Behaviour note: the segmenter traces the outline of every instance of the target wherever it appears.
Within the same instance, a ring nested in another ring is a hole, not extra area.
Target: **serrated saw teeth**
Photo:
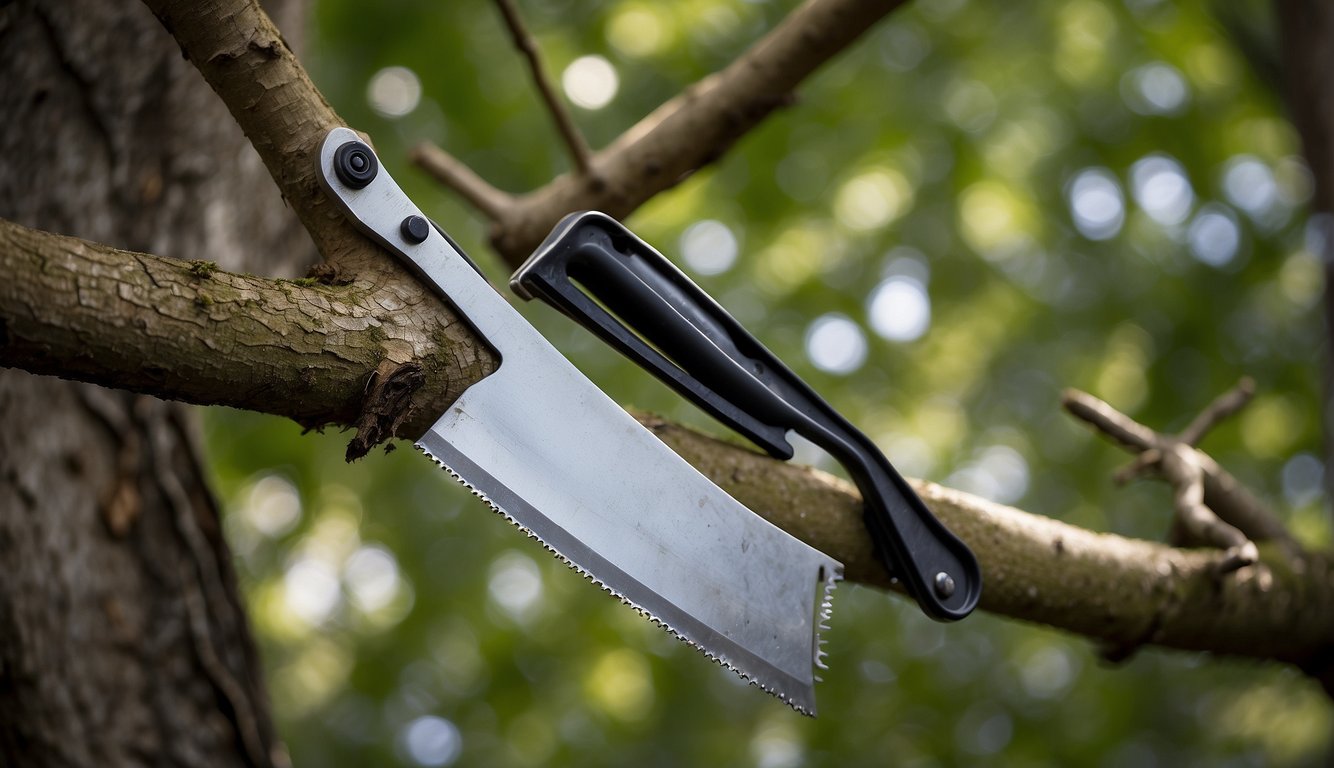
[[[662,628],[675,638],[751,685],[778,699],[798,713],[814,718],[815,712],[813,707],[808,708],[783,691],[763,682],[722,655],[691,639],[669,623],[598,578],[589,570],[569,558],[474,485],[441,458],[435,455],[422,443],[414,443],[417,449],[441,468],[453,479],[505,520],[539,544],[562,563],[653,624]],[[819,620],[813,636],[814,666],[821,670],[829,670],[824,661],[829,655],[820,648],[828,642],[820,636],[820,631],[827,631],[834,591],[842,576],[842,568],[826,569],[822,580],[823,596],[819,609]],[[817,675],[812,678],[818,682],[824,681]]]

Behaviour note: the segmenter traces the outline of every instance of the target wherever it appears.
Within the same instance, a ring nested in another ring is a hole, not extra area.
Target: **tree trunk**
[[[228,549],[192,442],[193,414],[180,405],[5,369],[0,372],[0,737],[0,765],[267,765],[287,762],[270,722],[260,667],[238,594]],[[308,241],[229,114],[146,7],[128,0],[39,0],[0,8],[0,158],[0,218],[140,250],[210,259],[229,269],[291,274],[313,254]],[[288,31],[300,24],[294,2],[270,9]],[[279,254],[281,263],[255,263],[258,254]]]
[[[1278,19],[1286,103],[1291,121],[1301,137],[1303,153],[1312,173],[1314,184],[1310,227],[1318,234],[1314,241],[1322,251],[1316,254],[1324,264],[1325,282],[1324,306],[1326,327],[1325,386],[1322,413],[1325,444],[1325,489],[1328,497],[1334,500],[1334,90],[1329,87],[1328,73],[1334,64],[1334,7],[1322,0],[1276,0],[1274,7]]]

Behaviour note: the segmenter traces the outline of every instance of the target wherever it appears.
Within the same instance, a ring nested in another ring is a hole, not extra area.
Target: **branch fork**
[[[1207,546],[1225,551],[1216,566],[1220,576],[1258,562],[1260,555],[1255,541],[1278,540],[1291,553],[1297,553],[1296,543],[1276,515],[1247,491],[1196,445],[1218,424],[1244,407],[1255,394],[1255,382],[1246,376],[1231,390],[1215,399],[1178,434],[1160,433],[1138,422],[1098,398],[1077,390],[1066,390],[1062,402],[1068,412],[1129,451],[1138,453],[1134,461],[1117,472],[1114,479],[1119,486],[1149,474],[1167,481],[1173,488],[1174,519],[1171,537],[1173,544]]]

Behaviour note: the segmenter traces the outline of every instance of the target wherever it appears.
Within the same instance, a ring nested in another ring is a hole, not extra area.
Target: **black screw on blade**
[[[333,162],[336,175],[343,184],[354,189],[364,188],[374,179],[378,172],[378,162],[374,154],[367,145],[358,141],[349,141],[340,146],[334,154]]]
[[[430,225],[424,217],[417,215],[410,215],[402,220],[400,227],[400,233],[404,240],[410,244],[419,244],[425,241],[429,235]]]

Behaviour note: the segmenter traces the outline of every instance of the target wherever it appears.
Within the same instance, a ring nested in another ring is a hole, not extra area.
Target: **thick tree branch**
[[[904,0],[808,0],[730,65],[692,85],[641,120],[609,146],[591,156],[591,173],[563,174],[540,189],[514,199],[513,204],[498,214],[482,209],[493,220],[492,243],[510,264],[519,265],[564,215],[575,210],[597,209],[622,219],[655,195],[715,160],[777,108],[791,102],[795,86],[897,7]],[[439,149],[432,153],[418,151],[415,159],[442,182],[472,199],[466,188],[457,184],[458,174],[436,174],[437,163],[422,162],[424,158],[444,155]]]
[[[426,374],[401,432],[415,436],[468,385],[495,369],[493,357],[454,316],[445,313],[414,284],[389,282],[372,289],[238,275],[217,270],[212,264],[168,259],[33,230],[0,219],[0,364],[194,403],[218,404],[290,417],[305,426],[356,424],[367,405],[368,379],[380,366],[423,365]]]
[[[1334,634],[1334,617],[1323,613],[1334,606],[1334,569],[1325,555],[1290,564],[1285,554],[1264,548],[1259,564],[1220,579],[1217,572],[1222,553],[1205,550],[1182,550],[1155,543],[1093,532],[926,482],[910,481],[935,515],[971,547],[980,559],[985,586],[980,607],[991,612],[1055,627],[1121,647],[1146,644],[1314,664]],[[861,503],[855,487],[816,470],[784,464],[649,417],[641,417],[665,442],[739,500],[785,529],[845,562],[848,580],[884,586],[889,582],[861,528]]]
[[[400,435],[415,438],[462,390],[491,370],[459,323],[434,315],[430,304],[411,296],[229,274],[205,265],[138,254],[0,223],[0,267],[8,277],[0,286],[0,363],[205,404],[226,404],[290,417],[304,424],[354,424],[366,410],[367,377],[385,364],[380,351],[392,340],[426,372]],[[1257,566],[1219,576],[1220,552],[1190,551],[1088,531],[924,482],[915,486],[932,510],[980,556],[986,586],[981,607],[995,613],[1049,625],[1119,646],[1153,644],[1311,664],[1334,635],[1334,571],[1323,556],[1294,560],[1267,550]],[[638,417],[669,445],[735,497],[785,529],[845,562],[849,580],[884,586],[889,580],[870,550],[855,489],[825,473],[776,461],[647,416]]]
[[[346,275],[411,281],[406,272],[358,232],[340,214],[319,187],[316,175],[316,160],[322,141],[330,129],[345,125],[325,99],[269,17],[254,0],[144,0],[148,6],[177,41],[184,56],[192,62],[228,108],[264,162],[287,203],[292,207],[325,259]]]

